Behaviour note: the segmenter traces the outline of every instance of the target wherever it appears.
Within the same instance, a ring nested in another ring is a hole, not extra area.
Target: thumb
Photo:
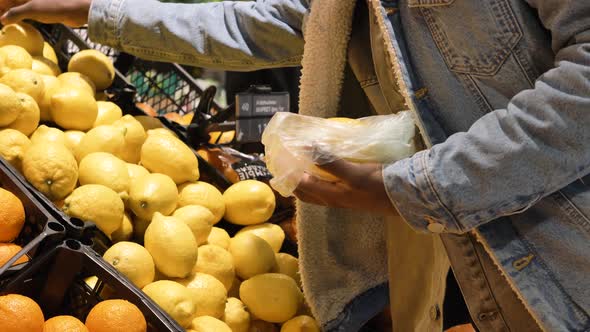
[[[354,163],[347,161],[343,159],[339,159],[332,161],[316,166],[321,169],[339,178],[348,181],[352,181],[351,176],[356,174],[358,170],[358,165]]]
[[[34,4],[32,0],[20,6],[9,9],[5,14],[0,17],[0,22],[4,25],[16,23],[25,19],[35,19],[37,15],[34,9]]]

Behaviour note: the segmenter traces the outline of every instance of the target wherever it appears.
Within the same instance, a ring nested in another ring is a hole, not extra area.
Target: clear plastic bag
[[[284,112],[275,114],[267,126],[263,134],[262,139],[265,149],[267,167],[273,176],[270,183],[275,190],[286,197],[292,194],[305,172],[331,181],[334,177],[315,166],[341,159],[362,163],[374,162],[379,163],[389,163],[405,158],[414,154],[416,149],[414,142],[414,137],[416,133],[415,124],[409,111],[404,111],[399,113],[390,115],[368,117],[355,120],[351,119],[327,119],[305,116]]]

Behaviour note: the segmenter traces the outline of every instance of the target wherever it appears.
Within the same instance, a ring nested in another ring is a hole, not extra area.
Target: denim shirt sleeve
[[[300,65],[303,49],[302,24],[309,7],[308,0],[278,0],[232,1],[197,4],[173,3],[164,3],[154,0],[93,0],[88,18],[89,36],[93,41],[116,48],[139,57],[151,60],[174,62],[190,65],[236,71]]]
[[[499,109],[487,114],[474,123],[468,131],[454,134],[446,141],[407,159],[384,166],[383,171],[385,186],[391,200],[403,217],[418,231],[462,233],[499,217],[522,212],[541,199],[590,172],[590,16],[590,2],[577,0],[527,0],[536,9],[542,22],[552,34],[552,46],[555,53],[555,67],[540,76],[532,89],[522,91],[513,97],[505,109]]]

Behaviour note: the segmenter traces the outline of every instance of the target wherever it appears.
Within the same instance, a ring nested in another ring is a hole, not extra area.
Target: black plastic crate
[[[145,316],[149,332],[185,331],[156,304],[113,267],[102,259],[98,254],[77,240],[67,239],[50,250],[46,251],[33,262],[21,270],[11,280],[2,283],[2,277],[0,273],[0,295],[13,294],[19,294],[27,296],[33,299],[41,306],[46,319],[59,315],[72,315],[84,322],[91,309],[98,303],[105,300],[101,294],[108,294],[104,290],[108,287],[109,299],[124,299],[136,305]],[[95,276],[99,279],[93,289],[87,285],[83,278]]]

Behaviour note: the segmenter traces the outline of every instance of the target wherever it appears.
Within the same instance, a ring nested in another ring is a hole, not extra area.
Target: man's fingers
[[[33,2],[28,2],[18,7],[14,7],[10,9],[0,17],[0,22],[4,25],[15,23],[21,21],[25,19],[37,19],[36,15]]]
[[[296,189],[295,193],[297,197],[302,196],[304,201],[309,200],[310,203],[318,204],[319,205],[340,206],[340,201],[344,198],[341,196],[350,190],[342,183],[325,181],[309,174],[305,173],[298,186]]]

